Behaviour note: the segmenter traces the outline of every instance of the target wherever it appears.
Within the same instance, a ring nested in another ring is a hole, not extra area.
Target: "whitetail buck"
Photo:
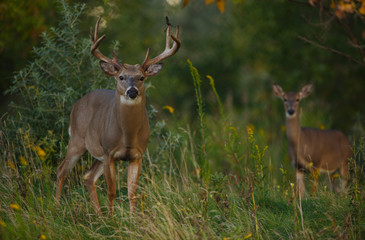
[[[85,174],[84,178],[91,200],[96,211],[101,215],[101,210],[97,196],[95,182],[104,173],[107,185],[107,190],[109,202],[109,214],[113,214],[113,203],[116,196],[116,179],[115,160],[129,161],[128,172],[128,195],[131,211],[135,213],[136,201],[136,191],[142,163],[142,158],[148,143],[150,132],[147,113],[145,105],[146,99],[144,82],[146,78],[157,75],[162,68],[161,61],[175,54],[180,47],[179,32],[179,27],[177,27],[176,36],[170,35],[170,25],[166,16],[167,29],[166,34],[166,46],[164,51],[154,59],[149,59],[150,49],[148,49],[144,60],[142,64],[131,65],[119,62],[114,51],[112,60],[105,56],[99,51],[98,46],[105,36],[98,37],[98,30],[100,18],[96,21],[95,33],[91,27],[91,53],[100,60],[100,66],[104,73],[115,78],[116,82],[116,91],[99,89],[89,93],[76,102],[71,112],[69,132],[70,136],[66,157],[58,168],[57,173],[56,198],[59,204],[62,187],[66,176],[86,150],[96,159],[93,163],[90,170]],[[173,40],[172,48],[170,36]]]
[[[274,84],[273,89],[275,96],[283,99],[286,117],[286,133],[288,140],[288,144],[289,156],[292,163],[296,170],[297,189],[300,197],[303,197],[305,193],[304,176],[305,170],[309,170],[314,176],[313,193],[315,190],[319,172],[325,172],[329,174],[339,170],[341,177],[341,190],[344,190],[348,176],[348,159],[352,157],[352,152],[351,145],[347,137],[341,132],[337,130],[323,130],[311,128],[301,127],[299,120],[299,101],[310,94],[313,86],[310,84],[303,87],[300,92],[293,92],[285,93],[279,85]]]

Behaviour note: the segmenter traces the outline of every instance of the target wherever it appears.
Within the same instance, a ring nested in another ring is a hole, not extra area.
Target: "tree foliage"
[[[29,135],[38,140],[54,134],[58,137],[59,142],[58,147],[63,144],[63,138],[67,133],[69,115],[72,106],[74,102],[87,92],[97,88],[104,87],[111,85],[113,81],[108,80],[102,74],[94,58],[90,53],[90,40],[79,36],[79,17],[84,12],[85,5],[76,5],[72,7],[65,2],[61,2],[62,6],[63,18],[59,23],[57,27],[52,28],[48,31],[42,33],[42,45],[33,50],[34,58],[28,65],[14,76],[13,84],[7,91],[8,93],[20,95],[21,99],[15,103],[10,104],[10,108],[14,114],[8,116],[15,126],[12,130],[19,132],[29,132]]]

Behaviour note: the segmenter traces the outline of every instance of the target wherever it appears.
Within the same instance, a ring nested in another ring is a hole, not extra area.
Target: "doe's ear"
[[[273,84],[273,89],[274,95],[280,98],[284,98],[282,97],[286,94],[285,93],[281,87],[282,86],[276,85],[278,84]]]
[[[299,91],[300,97],[301,99],[308,96],[312,91],[312,84],[307,84],[309,85],[306,85],[303,87],[302,88],[300,92]]]
[[[115,76],[117,74],[119,69],[117,68],[116,67],[113,63],[103,62],[105,61],[100,61],[100,66],[104,73],[109,76]]]
[[[161,63],[157,63],[159,64],[154,64],[149,66],[145,71],[146,76],[151,77],[157,75],[161,70],[163,66],[163,64]]]

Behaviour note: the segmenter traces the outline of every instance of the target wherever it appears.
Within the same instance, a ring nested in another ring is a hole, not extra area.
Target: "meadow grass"
[[[82,177],[92,162],[90,155],[85,155],[68,177],[61,198],[61,204],[57,206],[55,198],[55,166],[46,160],[52,153],[54,142],[50,140],[55,137],[51,133],[41,141],[34,141],[27,130],[17,130],[17,140],[11,143],[4,125],[0,136],[3,158],[0,162],[0,233],[1,239],[227,239],[361,239],[365,233],[364,185],[362,163],[365,146],[363,138],[355,148],[355,159],[351,163],[351,177],[347,192],[339,195],[329,191],[326,182],[326,176],[322,176],[317,192],[302,199],[296,198],[293,170],[288,164],[278,162],[274,156],[278,155],[285,156],[286,149],[282,146],[275,151],[272,145],[268,145],[265,131],[247,122],[235,121],[236,116],[223,116],[223,107],[218,116],[204,114],[203,102],[198,102],[198,113],[202,116],[197,128],[189,124],[181,126],[179,122],[169,123],[170,119],[163,123],[157,121],[153,124],[152,139],[144,158],[143,169],[139,184],[137,210],[134,215],[129,212],[126,181],[127,163],[121,162],[117,164],[117,195],[114,215],[109,217],[107,211],[108,202],[105,182],[103,177],[99,180],[97,189],[104,216],[99,216],[93,211]],[[310,189],[311,181],[308,177],[306,188]],[[213,88],[214,80],[209,76]]]

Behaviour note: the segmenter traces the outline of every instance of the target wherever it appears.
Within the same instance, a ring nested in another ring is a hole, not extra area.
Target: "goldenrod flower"
[[[286,131],[286,125],[282,125],[281,127],[281,131],[284,132]]]
[[[243,238],[243,239],[247,239],[252,237],[252,233],[250,233]]]
[[[251,125],[246,126],[246,128],[249,140],[253,140],[253,125],[249,124]]]
[[[309,162],[311,163],[308,163],[308,168],[311,168],[313,166],[313,162]]]
[[[36,152],[39,157],[45,157],[46,155],[46,153],[41,147],[37,146],[36,148]]]
[[[6,223],[4,221],[0,220],[0,226],[2,227],[6,227]]]
[[[161,108],[166,109],[171,113],[169,114],[172,114],[174,113],[174,108],[168,105],[166,105]]]
[[[236,131],[235,127],[231,126],[230,125],[229,130],[234,131]]]
[[[290,185],[293,189],[294,186],[294,183],[290,183]]]
[[[333,174],[332,176],[332,180],[333,179],[339,178],[339,174]]]
[[[8,165],[11,169],[15,170],[15,167],[14,163],[10,160],[8,160]]]
[[[40,239],[45,240],[47,239],[45,235],[43,234],[41,234],[40,237]]]
[[[15,204],[10,204],[9,207],[15,210],[20,210],[20,206],[18,204],[14,203]]]
[[[26,166],[28,165],[28,163],[25,157],[24,156],[20,156],[19,159],[21,165]]]

